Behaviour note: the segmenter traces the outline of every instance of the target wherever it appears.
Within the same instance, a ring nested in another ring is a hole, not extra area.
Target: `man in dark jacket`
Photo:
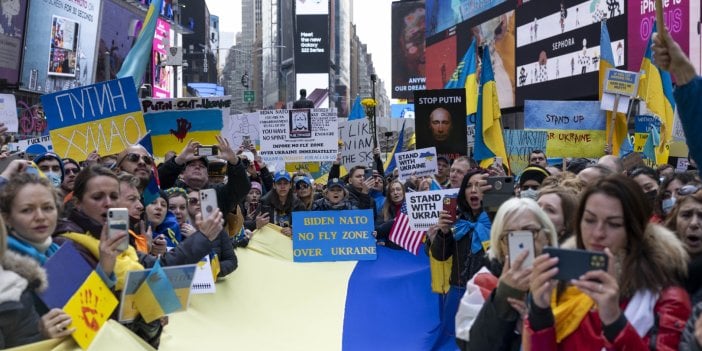
[[[365,177],[366,166],[353,166],[349,172],[348,177],[348,184],[345,186],[348,193],[349,201],[355,206],[360,209],[373,209],[375,215],[375,205],[374,201],[369,194],[370,189],[375,181],[372,176],[367,179]]]
[[[292,236],[292,211],[304,211],[306,206],[295,196],[291,190],[291,177],[289,173],[284,170],[282,170],[275,173],[274,178],[273,190],[265,194],[260,200],[261,204],[260,214],[256,219],[256,229],[260,228],[268,223],[272,223],[282,227],[282,233],[287,236]]]

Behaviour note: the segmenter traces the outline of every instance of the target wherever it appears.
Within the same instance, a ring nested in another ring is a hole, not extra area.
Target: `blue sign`
[[[606,120],[605,112],[601,110],[599,101],[561,101],[539,100],[526,100],[524,110],[524,129],[551,130],[605,130]]]
[[[320,262],[358,260],[376,260],[376,241],[373,235],[374,227],[373,210],[345,210],[343,211],[335,211],[293,212],[293,248],[294,262]]]

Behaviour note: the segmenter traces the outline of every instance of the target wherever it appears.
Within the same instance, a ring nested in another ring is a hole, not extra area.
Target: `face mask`
[[[670,213],[675,204],[676,200],[675,198],[671,197],[671,198],[663,200],[662,203],[662,209],[664,213],[666,215]]]
[[[656,198],[657,194],[657,190],[653,190],[651,191],[645,193],[645,194],[648,199],[652,202],[654,202]]]
[[[530,189],[525,189],[527,190],[522,190],[520,193],[520,197],[523,198],[528,198],[534,200],[536,200],[538,194],[538,190]]]
[[[45,172],[46,177],[47,177],[54,187],[59,187],[61,184],[61,176],[59,173],[51,172]]]

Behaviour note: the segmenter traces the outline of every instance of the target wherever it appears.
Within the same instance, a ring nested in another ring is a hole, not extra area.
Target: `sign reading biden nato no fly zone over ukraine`
[[[295,262],[315,262],[361,260],[376,260],[376,241],[373,235],[374,225],[372,210],[344,210],[337,211],[293,212],[293,254]]]

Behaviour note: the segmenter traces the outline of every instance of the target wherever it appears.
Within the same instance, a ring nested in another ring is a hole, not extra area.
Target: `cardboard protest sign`
[[[453,159],[467,154],[467,130],[465,89],[446,89],[442,90],[422,90],[414,92],[416,133],[416,148],[436,147],[437,154]]]
[[[102,325],[107,321],[114,310],[118,305],[118,301],[110,290],[94,270],[81,286],[69,300],[63,308],[64,312],[70,316],[73,322],[67,327],[76,329],[72,336],[78,344],[83,350],[87,349]]]
[[[293,261],[298,262],[314,262],[360,260],[376,260],[376,243],[373,235],[374,225],[373,210],[344,210],[336,211],[293,212]]]
[[[235,148],[241,145],[245,145],[252,144],[256,146],[260,146],[259,121],[259,115],[257,111],[252,113],[234,114],[224,117],[222,134],[230,143]]]
[[[136,292],[145,280],[151,269],[146,270],[134,271],[128,272],[121,298],[121,302],[119,306],[118,320],[124,323],[132,321],[140,314],[136,306]],[[163,270],[171,285],[182,307],[173,312],[186,310],[188,305],[191,292],[191,287],[194,278],[196,266],[195,264],[187,265],[163,267]]]
[[[646,141],[648,138],[651,128],[655,128],[660,131],[660,127],[661,123],[659,118],[649,115],[639,115],[634,117],[634,152],[643,152]]]
[[[15,97],[13,94],[0,94],[0,123],[3,123],[10,133],[17,133],[19,125],[17,109]]]
[[[131,77],[103,82],[45,95],[41,99],[46,114],[48,126],[55,153],[64,158],[68,157],[78,160],[85,160],[90,152],[95,150],[102,155],[109,155],[118,153],[127,147],[138,142],[147,132],[136,91]]]
[[[436,148],[430,146],[429,148],[419,149],[395,154],[395,158],[398,171],[398,178],[403,181],[410,178],[412,176],[417,176],[417,177],[434,175],[437,171],[437,157]]]
[[[343,121],[339,123],[339,137],[341,145],[341,164],[348,169],[358,165],[364,166],[368,167],[373,161],[373,157],[372,150],[373,146],[370,122],[366,118],[349,121]]]
[[[529,158],[532,150],[546,150],[547,146],[547,131],[521,130],[504,130],[504,136],[506,151],[509,158],[509,164],[513,174],[521,174],[524,168],[526,168],[529,164]]]
[[[548,132],[548,139],[546,149],[546,156],[551,157],[599,157],[603,155],[606,139],[605,127],[606,123],[605,112],[601,110],[598,101],[560,101],[526,100],[524,114],[524,130],[539,130]]]
[[[81,286],[92,272],[92,268],[76,249],[72,241],[68,240],[61,245],[60,249],[49,258],[43,266],[47,273],[48,285],[47,289],[42,292],[38,293],[39,297],[49,309],[56,308],[62,308]],[[67,270],[66,267],[72,267]]]
[[[38,155],[43,154],[47,152],[54,152],[53,144],[52,144],[50,136],[41,136],[41,137],[29,139],[21,140],[15,143],[9,143],[8,147],[10,151],[23,151],[30,155]]]
[[[437,224],[440,211],[443,209],[443,201],[444,197],[456,197],[459,189],[446,189],[420,192],[410,192],[406,194],[407,212],[410,228],[414,230],[426,230],[431,226]]]
[[[157,260],[156,263],[149,273],[144,281],[137,290],[135,302],[136,306],[145,322],[149,323],[166,315],[183,308],[176,294],[172,285]]]
[[[259,110],[259,125],[261,149],[259,153],[266,163],[286,162],[312,162],[335,161],[338,150],[338,126],[336,109],[294,109],[292,110]]]
[[[216,136],[222,132],[224,114],[228,116],[231,103],[230,97],[204,97],[202,98],[184,98],[176,99],[142,100],[141,105],[146,125],[150,133],[154,156],[163,157],[169,151],[180,152],[191,138],[203,145],[217,145]],[[231,146],[236,149],[235,145]]]

